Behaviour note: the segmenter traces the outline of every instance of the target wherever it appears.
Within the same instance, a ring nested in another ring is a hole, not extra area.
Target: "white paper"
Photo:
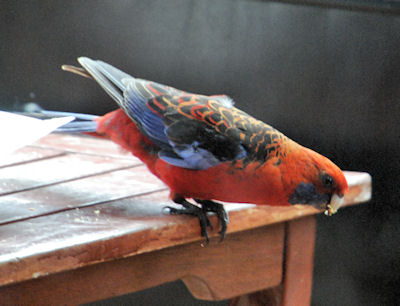
[[[2,157],[10,154],[16,150],[32,143],[44,136],[46,136],[59,127],[75,119],[74,117],[63,117],[43,120],[21,115],[0,111],[0,157]]]

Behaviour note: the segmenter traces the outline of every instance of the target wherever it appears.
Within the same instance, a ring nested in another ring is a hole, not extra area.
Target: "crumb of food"
[[[28,209],[31,211],[34,211],[36,209],[32,207]]]
[[[99,215],[100,214],[100,210],[94,210],[94,214]]]
[[[325,215],[330,216],[331,216],[337,212],[337,209],[333,208],[329,203],[326,207],[326,209],[324,213]]]

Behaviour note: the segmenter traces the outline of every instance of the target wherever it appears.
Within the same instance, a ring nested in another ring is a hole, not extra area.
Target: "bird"
[[[74,113],[75,120],[59,130],[63,132],[80,132],[109,139],[139,158],[151,172],[169,187],[171,200],[180,206],[176,207],[166,206],[167,211],[172,214],[184,214],[196,216],[199,220],[201,235],[209,242],[208,228],[213,229],[208,217],[209,212],[215,213],[219,221],[219,229],[220,241],[224,240],[229,222],[229,216],[221,202],[250,203],[258,205],[287,206],[299,204],[312,206],[324,210],[327,215],[333,215],[342,204],[344,196],[348,191],[348,185],[342,170],[326,157],[295,142],[271,126],[235,107],[232,99],[226,95],[208,95],[196,94],[132,76],[105,62],[84,57],[78,57],[81,67],[63,65],[62,69],[96,81],[101,87],[118,105],[117,109],[101,116]],[[47,115],[64,115],[65,113],[47,111]]]

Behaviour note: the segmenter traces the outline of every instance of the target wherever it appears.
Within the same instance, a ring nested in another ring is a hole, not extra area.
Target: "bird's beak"
[[[341,196],[335,193],[331,198],[331,199],[330,203],[326,205],[325,215],[329,215],[330,216],[334,214],[335,214],[342,204],[344,199],[344,197],[342,194]]]

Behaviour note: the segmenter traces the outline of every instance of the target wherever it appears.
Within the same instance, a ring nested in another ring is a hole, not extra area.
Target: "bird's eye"
[[[321,178],[322,182],[325,187],[327,188],[331,188],[333,187],[335,182],[333,178],[329,175],[325,173],[321,176]]]

